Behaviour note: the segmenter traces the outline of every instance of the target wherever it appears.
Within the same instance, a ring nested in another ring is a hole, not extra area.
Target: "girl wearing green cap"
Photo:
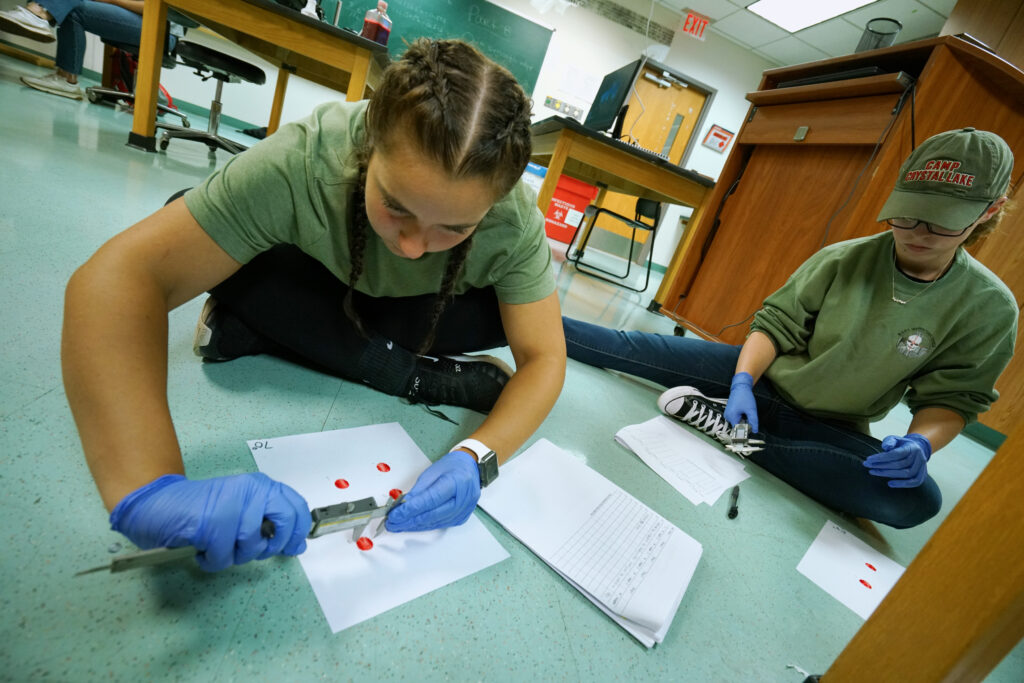
[[[912,527],[934,516],[942,506],[939,488],[927,471],[927,461],[999,397],[993,386],[1013,354],[1019,312],[1013,294],[995,275],[963,249],[994,228],[1005,203],[1013,163],[1011,149],[994,133],[966,129],[939,134],[923,142],[902,165],[898,182],[878,217],[891,228],[876,235],[828,245],[806,261],[754,316],[750,334],[741,347],[690,338],[611,330],[563,317],[569,358],[636,375],[670,387],[657,401],[664,412],[727,443],[732,426],[747,421],[764,449],[749,453],[749,459],[811,497],[835,509],[900,528]],[[906,434],[876,439],[869,435],[868,424],[885,415],[903,398],[914,415]]]

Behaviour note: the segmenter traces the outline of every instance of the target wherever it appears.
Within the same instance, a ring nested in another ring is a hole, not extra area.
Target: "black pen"
[[[730,505],[727,515],[729,519],[735,519],[738,515],[738,506],[737,506],[739,494],[739,486],[737,485],[731,490]]]

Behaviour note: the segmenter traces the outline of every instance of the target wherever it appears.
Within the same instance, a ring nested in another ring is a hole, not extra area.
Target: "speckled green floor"
[[[61,385],[59,355],[63,287],[73,270],[112,235],[156,209],[172,192],[199,182],[213,167],[204,145],[175,141],[167,154],[147,154],[124,147],[131,118],[123,112],[32,91],[20,85],[18,75],[43,71],[0,55],[0,456],[4,588],[0,598],[0,679],[69,681],[166,679],[188,681],[405,680],[540,680],[803,681],[803,675],[787,664],[822,673],[863,622],[796,571],[796,565],[826,520],[832,519],[906,566],[991,457],[991,452],[961,437],[929,467],[942,487],[946,502],[940,517],[918,529],[898,532],[881,526],[876,538],[752,466],[752,477],[743,484],[739,519],[726,519],[726,496],[714,507],[695,507],[611,439],[617,428],[653,417],[658,389],[570,361],[565,391],[538,435],[586,456],[590,464],[703,543],[704,555],[665,642],[648,652],[481,512],[480,517],[512,555],[510,559],[338,634],[330,633],[298,562],[280,558],[210,575],[184,567],[72,578],[74,571],[107,561],[109,545],[124,540],[108,529],[106,515],[86,469]],[[265,356],[206,366],[191,354],[191,332],[202,301],[197,299],[170,314],[169,397],[190,475],[203,477],[255,470],[245,440],[397,420],[431,458],[480,422],[476,413],[448,410],[462,425],[457,427],[390,397]],[[644,310],[657,285],[641,296],[558,268],[565,313],[615,326],[671,332],[671,322]],[[1019,646],[988,679],[1008,683],[1024,680],[1024,652]],[[905,428],[906,413],[899,410],[877,429],[882,434]],[[110,330],[109,353],[118,354],[118,330]]]

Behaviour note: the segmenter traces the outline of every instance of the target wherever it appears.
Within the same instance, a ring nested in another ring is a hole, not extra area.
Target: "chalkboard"
[[[553,31],[485,0],[389,0],[387,13],[394,23],[388,43],[388,51],[392,58],[399,58],[409,43],[420,37],[461,39],[473,44],[489,57],[509,70],[528,94],[532,95]],[[376,8],[376,0],[343,0],[337,26],[361,31],[366,10]],[[338,0],[322,0],[324,19],[330,23],[333,19]]]

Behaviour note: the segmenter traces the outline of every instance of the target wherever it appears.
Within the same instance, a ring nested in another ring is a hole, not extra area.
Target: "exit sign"
[[[686,34],[701,41],[705,40],[704,34],[705,30],[708,25],[710,20],[706,17],[689,10],[684,10],[686,13],[683,19],[682,26],[682,31]]]

